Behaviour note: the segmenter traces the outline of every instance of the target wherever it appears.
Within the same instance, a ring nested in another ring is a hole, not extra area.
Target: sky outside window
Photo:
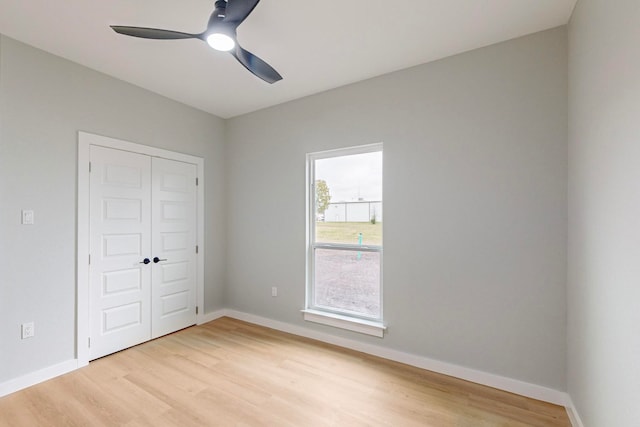
[[[315,180],[324,180],[327,184],[331,197],[330,203],[357,201],[361,200],[370,201],[382,201],[382,151],[315,160]]]

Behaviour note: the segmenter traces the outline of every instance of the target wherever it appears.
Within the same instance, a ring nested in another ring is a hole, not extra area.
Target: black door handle
[[[141,262],[139,262],[145,264],[149,264],[151,261],[147,258],[146,258]]]
[[[158,257],[154,257],[153,260],[154,263],[157,263],[161,261],[167,261],[167,259],[159,259]]]

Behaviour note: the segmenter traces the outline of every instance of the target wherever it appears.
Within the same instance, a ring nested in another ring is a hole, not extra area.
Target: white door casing
[[[78,367],[84,366],[92,359],[149,339],[153,336],[153,305],[164,305],[164,314],[156,316],[161,319],[154,333],[158,336],[203,321],[203,312],[196,307],[202,307],[204,296],[204,187],[203,182],[204,162],[201,158],[79,131],[78,162],[77,308],[77,334],[76,351]],[[154,222],[151,184],[158,179],[164,188],[160,193],[168,207],[182,205],[182,209],[169,209],[163,215],[172,224],[165,227],[164,233],[182,233],[179,228],[190,222],[191,230],[185,238],[169,234],[164,243],[160,237],[145,239],[140,237],[140,255],[134,255],[136,235],[142,235]],[[163,274],[163,265],[170,265],[169,252],[174,261],[189,264],[186,275],[175,269],[165,274],[164,293],[156,292],[157,302],[152,295],[145,306],[142,302],[147,289],[152,294],[152,277],[156,270]],[[116,157],[104,162],[111,165],[105,169],[100,161],[90,164],[92,154],[109,152]],[[145,168],[149,173],[139,179],[141,187],[148,184],[149,190],[147,200],[133,189],[138,181],[136,167],[142,176]],[[98,202],[99,197],[91,198],[90,188],[101,174],[107,186],[100,184],[102,200]],[[90,210],[100,210],[103,219],[99,224],[92,224]],[[136,214],[134,205],[139,205],[142,211],[148,203],[150,213],[145,220],[145,213]],[[91,239],[91,227],[104,234],[105,238]],[[113,229],[118,222],[130,224],[120,232]],[[112,343],[117,335],[124,337],[125,345]],[[97,331],[108,338],[102,343],[96,341]],[[187,244],[192,247],[192,254],[180,253]],[[110,255],[97,262],[96,251]],[[91,282],[99,283],[95,292],[89,292]],[[102,311],[92,319],[93,305]],[[183,185],[188,180],[195,184],[189,190]],[[153,263],[153,251],[157,249],[158,263]],[[150,258],[150,264],[138,264],[145,258]],[[101,278],[96,277],[102,269],[106,273]],[[159,175],[153,175],[154,163]],[[134,218],[138,218],[138,226],[133,226]],[[122,164],[119,154],[127,158]],[[192,307],[188,311],[180,305]]]

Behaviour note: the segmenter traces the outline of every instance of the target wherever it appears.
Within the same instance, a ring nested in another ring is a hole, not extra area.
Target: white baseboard
[[[480,384],[539,400],[562,406],[566,406],[568,397],[566,393],[549,388],[465,367],[391,349],[331,335],[302,327],[234,310],[222,310],[226,316],[289,333],[325,342],[413,366]]]
[[[2,383],[0,383],[0,397],[7,395],[31,386],[70,372],[78,368],[78,362],[76,359],[72,359],[25,375]]]
[[[203,313],[202,315],[198,317],[197,322],[198,326],[203,324],[217,319],[225,316],[228,310],[222,309],[221,310],[217,310],[212,312],[207,313]]]
[[[580,417],[570,396],[567,393],[567,402],[565,406],[569,418],[571,423],[572,427],[585,427]]]

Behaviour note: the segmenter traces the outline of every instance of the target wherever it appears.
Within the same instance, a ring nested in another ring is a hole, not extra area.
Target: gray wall
[[[362,82],[227,121],[227,212],[228,222],[226,303],[230,308],[375,344],[557,389],[565,390],[565,329],[567,138],[567,73],[565,28],[558,28]],[[302,322],[300,310],[304,307],[305,271],[305,153],[384,141],[384,247],[384,317],[390,329],[383,340]],[[279,286],[279,297],[270,297],[271,286]]]
[[[569,258],[568,301],[568,388],[585,426],[633,427],[640,425],[640,294],[640,5],[637,0],[579,0],[569,27]]]
[[[206,207],[206,246],[205,309],[209,311],[223,307],[223,290],[225,270],[224,149],[224,122],[220,119],[27,46],[0,35],[0,382],[74,358],[75,344],[77,133],[81,130],[199,156],[205,158]],[[35,320],[36,337],[20,341],[20,323]],[[35,226],[20,226],[20,210],[26,208],[35,210]]]

